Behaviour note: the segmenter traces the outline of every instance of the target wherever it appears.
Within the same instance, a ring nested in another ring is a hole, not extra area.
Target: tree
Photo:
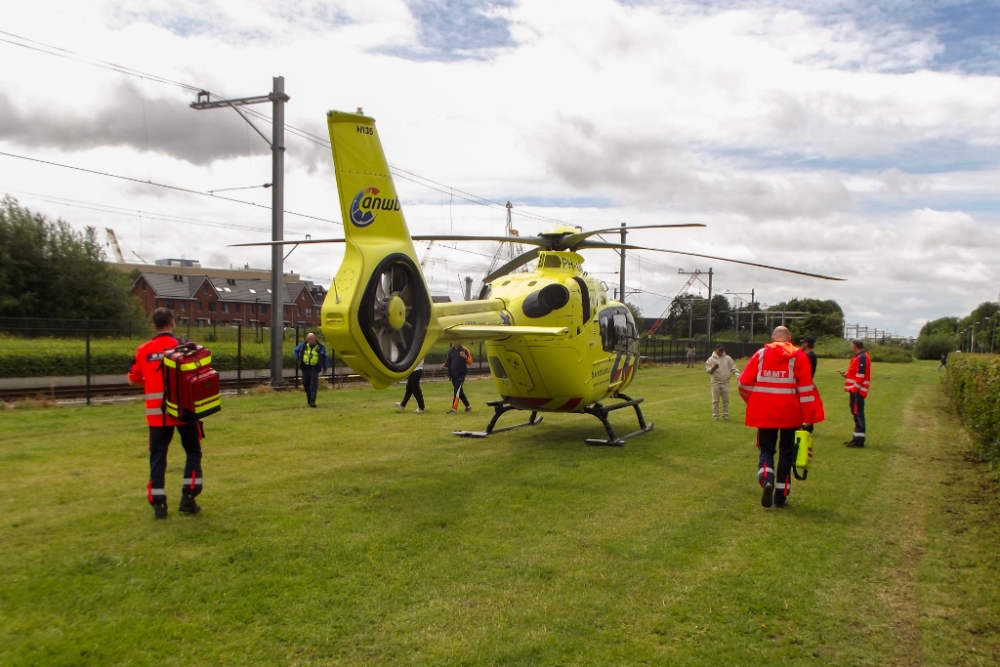
[[[643,323],[643,314],[641,308],[635,304],[631,302],[625,302],[625,306],[630,310],[636,323],[637,329],[641,330]]]
[[[769,312],[795,311],[809,313],[804,318],[787,322],[794,340],[799,340],[803,337],[811,335],[817,338],[827,336],[839,337],[843,336],[844,314],[837,301],[805,298],[792,300],[774,305],[768,308]]]
[[[104,254],[95,229],[89,226],[83,233],[74,231],[64,220],[50,222],[43,216],[20,206],[16,200],[8,196],[0,200],[0,316],[52,318],[122,320],[138,318],[139,309],[130,295],[131,282],[127,276],[117,271],[104,262]]]
[[[734,325],[734,320],[729,301],[727,297],[721,294],[717,294],[712,297],[712,329],[713,333],[733,329]]]

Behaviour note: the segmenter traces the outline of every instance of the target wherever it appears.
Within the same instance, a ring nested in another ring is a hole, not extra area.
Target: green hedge
[[[976,443],[974,453],[981,460],[990,462],[995,465],[1000,464],[1000,357],[992,355],[952,354],[949,358],[949,366],[947,382],[955,409],[966,427],[973,435]]]
[[[893,345],[877,345],[867,340],[865,347],[871,357],[872,361],[876,363],[905,363],[914,361],[912,352],[906,348]],[[850,341],[842,338],[827,338],[818,339],[815,350],[817,356],[823,358],[833,358],[850,359],[853,355]]]

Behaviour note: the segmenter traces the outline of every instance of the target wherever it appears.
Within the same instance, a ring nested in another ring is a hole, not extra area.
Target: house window
[[[302,314],[302,308],[300,307],[298,307],[296,308],[297,314],[300,318]]]
[[[241,304],[237,303],[235,304],[234,305],[234,312],[239,313],[240,311],[240,305]]]
[[[174,305],[174,300],[172,299],[166,299],[168,300],[164,300],[165,307],[173,309]]]
[[[308,307],[306,309],[306,316],[311,316],[312,314],[312,308]]]
[[[216,310],[215,307],[216,304],[213,302],[208,304],[208,310],[209,312],[213,312]]]
[[[146,289],[147,286],[145,282],[142,282],[141,285],[141,291],[145,293]]]
[[[228,306],[230,305],[227,303],[222,303],[221,306],[221,312],[226,313],[230,312],[229,311]]]
[[[198,312],[202,312],[203,310],[203,304],[200,302],[198,302],[197,305],[198,306],[197,310]]]
[[[265,315],[263,314],[267,314],[267,306],[261,303],[260,308],[260,314]]]
[[[186,302],[182,301],[180,303],[180,308],[181,312],[186,312]]]

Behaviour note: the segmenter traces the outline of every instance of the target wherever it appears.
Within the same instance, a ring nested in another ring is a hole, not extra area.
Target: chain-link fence
[[[695,350],[694,361],[699,364],[704,362],[713,354],[715,346],[721,342],[709,342],[705,340],[681,340],[650,338],[639,339],[639,353],[644,360],[659,363],[686,363],[689,345],[693,345]],[[725,346],[726,353],[734,359],[747,358],[763,347],[763,343],[737,342],[726,341],[721,343]]]

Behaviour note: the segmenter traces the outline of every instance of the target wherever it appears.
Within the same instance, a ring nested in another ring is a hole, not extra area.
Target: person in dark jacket
[[[306,394],[309,407],[315,408],[318,385],[318,381],[320,374],[326,371],[328,364],[328,358],[325,348],[317,339],[314,333],[309,332],[306,336],[306,340],[294,349],[294,357],[302,372],[303,385]]]
[[[814,378],[816,372],[818,360],[814,351],[815,339],[813,336],[807,336],[802,339],[802,344],[801,348],[809,360],[811,371],[811,377]]]
[[[459,400],[464,404],[466,413],[471,411],[471,406],[464,392],[464,382],[466,378],[468,366],[472,363],[471,352],[459,343],[454,343],[448,352],[442,367],[446,368],[454,388],[454,395],[452,407],[446,414],[452,414],[457,412]]]
[[[404,396],[401,402],[396,402],[395,406],[403,410],[412,395],[415,398],[418,406],[415,412],[422,413],[425,411],[425,407],[423,395],[420,385],[423,371],[424,359],[421,359],[407,378],[407,382]]]

